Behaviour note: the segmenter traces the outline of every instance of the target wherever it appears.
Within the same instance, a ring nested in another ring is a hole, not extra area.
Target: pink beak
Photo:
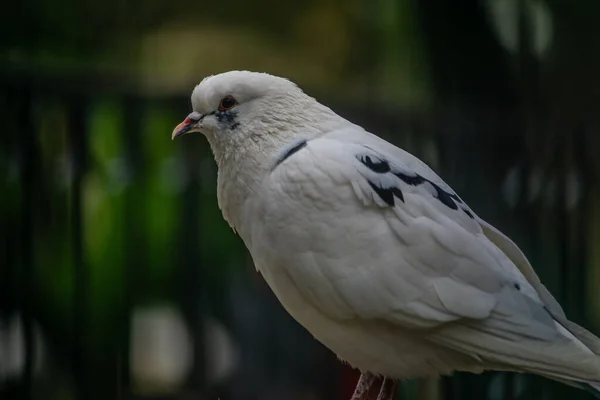
[[[189,133],[198,131],[198,124],[202,118],[202,114],[195,112],[191,112],[185,120],[176,126],[172,133],[172,140],[179,136]]]

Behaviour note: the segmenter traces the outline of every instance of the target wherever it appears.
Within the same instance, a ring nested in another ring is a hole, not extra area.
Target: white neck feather
[[[256,109],[267,110],[248,121],[243,121],[233,133],[212,135],[208,137],[218,168],[217,194],[219,205],[225,219],[233,229],[237,228],[241,209],[245,201],[250,198],[286,146],[299,139],[311,139],[351,123],[342,118],[329,109],[300,92],[297,96],[269,100],[269,105],[256,105]]]

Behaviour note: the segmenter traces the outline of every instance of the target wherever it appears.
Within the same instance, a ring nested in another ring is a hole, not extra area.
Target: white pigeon
[[[378,400],[391,399],[398,378],[433,377],[459,371],[503,370],[538,374],[600,395],[600,339],[567,319],[559,304],[545,288],[521,251],[510,239],[477,216],[453,190],[422,161],[343,118],[305,93],[289,80],[263,73],[232,71],[205,78],[192,92],[193,112],[173,131],[172,138],[198,131],[207,137],[218,166],[218,201],[226,222],[241,236],[257,268],[287,311],[337,356],[363,372],[352,399],[367,399],[376,380],[382,380]]]

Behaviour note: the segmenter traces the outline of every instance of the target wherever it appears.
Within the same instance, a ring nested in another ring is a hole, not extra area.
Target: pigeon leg
[[[386,377],[383,381],[377,400],[393,400],[395,396],[397,381],[398,380]]]
[[[369,394],[373,385],[377,381],[377,377],[370,373],[366,372],[361,374],[354,393],[351,398],[351,400],[369,400]]]

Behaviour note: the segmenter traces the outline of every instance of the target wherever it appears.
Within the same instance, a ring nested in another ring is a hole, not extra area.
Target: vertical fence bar
[[[531,23],[532,18],[530,5],[524,0],[517,0],[517,32],[518,46],[516,56],[516,60],[518,67],[518,73],[517,77],[519,101],[518,108],[521,128],[520,135],[524,140],[525,153],[527,157],[525,165],[527,175],[530,171],[526,168],[531,168],[536,161],[527,145],[528,140],[527,135],[533,134],[535,138],[539,138],[539,130],[543,129],[538,122],[541,116],[540,111],[544,109],[541,97],[539,62],[535,57],[533,50],[532,28]],[[505,389],[507,395],[506,400],[511,400],[515,399],[516,381],[516,373],[507,374],[507,383]],[[542,382],[543,386],[547,385],[547,381],[540,381],[539,377],[528,376],[526,380],[525,393],[540,389],[533,387],[538,382]],[[531,208],[525,217],[528,221],[527,227],[535,227],[539,222]],[[524,188],[527,183],[523,182]]]
[[[131,389],[131,367],[129,357],[130,353],[131,329],[131,314],[136,302],[140,298],[140,294],[136,287],[146,287],[146,271],[139,267],[146,265],[146,244],[144,234],[144,196],[139,194],[145,188],[143,172],[145,168],[145,162],[143,154],[143,139],[142,135],[143,115],[143,105],[141,99],[127,94],[121,101],[123,109],[123,135],[125,147],[126,167],[134,183],[134,187],[129,187],[125,196],[125,212],[124,221],[126,248],[125,252],[124,279],[124,306],[122,311],[123,325],[122,343],[120,345],[121,361],[120,359],[119,393],[129,393]]]
[[[570,276],[569,271],[570,258],[569,239],[569,225],[568,221],[569,217],[566,207],[566,175],[569,168],[567,154],[570,150],[569,141],[566,134],[561,132],[559,145],[557,149],[557,155],[556,159],[558,167],[557,169],[558,179],[558,196],[557,207],[558,219],[557,242],[559,246],[559,270],[560,278],[559,295],[563,302],[563,306],[567,313],[571,309],[569,291]]]
[[[21,294],[19,276],[20,245],[19,247],[21,233],[18,229],[23,229],[23,224],[18,219],[22,219],[20,214],[12,215],[16,211],[11,204],[3,203],[5,207],[0,215],[0,225],[4,228],[0,233],[1,242],[0,259],[0,332],[4,333],[10,317],[15,311],[18,306],[18,295]],[[0,118],[7,122],[6,132],[4,136],[0,135],[0,151],[5,150],[6,162],[6,175],[0,178],[6,178],[4,190],[13,192],[15,185],[11,185],[13,179],[9,162],[14,162],[15,152],[21,153],[20,133],[18,123],[19,114],[15,112],[15,106],[18,102],[12,87],[1,85],[0,90],[2,104],[0,108]],[[6,385],[0,385],[0,396],[13,397],[14,388],[10,388]]]
[[[83,232],[82,191],[82,182],[86,171],[87,151],[87,109],[85,99],[77,96],[68,99],[68,133],[70,149],[70,159],[72,171],[71,201],[71,235],[73,254],[73,304],[72,313],[72,365],[76,386],[76,398],[82,400],[90,399],[90,392],[86,358],[88,310],[89,277],[85,262]]]
[[[183,196],[183,205],[181,209],[181,238],[180,242],[184,251],[181,252],[179,279],[182,289],[181,303],[190,325],[191,332],[194,339],[194,345],[193,368],[189,384],[192,391],[198,395],[204,395],[206,388],[205,354],[204,319],[203,311],[206,303],[206,286],[203,276],[203,267],[201,261],[201,255],[199,250],[201,246],[200,227],[200,180],[198,157],[199,152],[196,146],[185,146],[183,155],[187,173],[191,178]]]
[[[31,391],[33,380],[33,365],[35,357],[35,343],[33,335],[32,308],[33,289],[31,284],[34,271],[34,264],[35,260],[32,241],[34,226],[33,214],[36,180],[39,170],[39,154],[36,139],[36,132],[33,125],[33,97],[31,88],[26,87],[20,89],[17,116],[17,122],[20,152],[22,197],[20,230],[21,260],[21,269],[19,275],[19,283],[18,306],[22,312],[25,353],[24,368],[22,378],[21,392],[19,397],[25,400],[33,398]]]
[[[589,275],[587,271],[592,265],[589,258],[589,245],[590,241],[585,239],[589,236],[591,221],[589,217],[592,213],[592,207],[590,203],[591,197],[591,192],[590,188],[594,184],[591,172],[593,168],[586,156],[586,135],[592,132],[582,125],[576,132],[574,136],[573,153],[574,166],[580,180],[580,198],[576,205],[575,214],[575,220],[573,232],[577,236],[573,242],[572,254],[573,252],[573,271],[575,275],[575,283],[573,288],[574,300],[574,309],[578,311],[578,315],[572,316],[584,326],[590,326],[591,319],[589,313],[592,307],[588,307],[588,287],[586,284],[586,280]]]

